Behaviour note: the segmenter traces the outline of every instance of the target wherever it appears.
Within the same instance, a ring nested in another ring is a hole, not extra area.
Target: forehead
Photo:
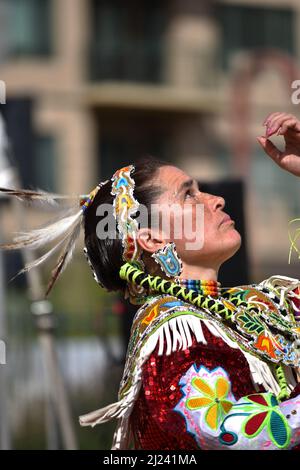
[[[181,183],[192,178],[186,173],[180,169],[175,166],[168,165],[159,168],[158,177],[158,181],[164,191],[174,191],[179,187]]]

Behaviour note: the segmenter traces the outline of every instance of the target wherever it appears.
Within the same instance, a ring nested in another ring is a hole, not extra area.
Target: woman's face
[[[170,230],[164,241],[174,241],[179,255],[184,262],[190,265],[200,265],[217,268],[225,261],[234,255],[241,245],[241,236],[234,227],[234,223],[224,211],[225,202],[223,198],[202,192],[198,187],[197,182],[183,171],[174,166],[167,166],[160,167],[155,183],[160,185],[163,191],[157,202],[161,208],[162,219],[170,220]],[[181,232],[177,230],[181,227]]]

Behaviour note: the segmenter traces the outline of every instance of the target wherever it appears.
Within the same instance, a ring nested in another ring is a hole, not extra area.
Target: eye
[[[187,199],[187,196],[189,196],[193,198],[196,196],[193,192],[193,190],[187,190],[185,194],[184,199]]]

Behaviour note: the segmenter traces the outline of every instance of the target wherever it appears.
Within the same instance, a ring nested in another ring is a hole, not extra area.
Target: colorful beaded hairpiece
[[[136,234],[139,227],[138,221],[131,217],[135,215],[139,207],[139,203],[134,197],[133,193],[135,185],[134,181],[130,174],[135,169],[133,165],[130,165],[117,170],[111,178],[112,184],[112,188],[111,193],[114,197],[113,205],[115,218],[117,223],[117,228],[122,240],[123,252],[122,257],[125,262],[129,262],[141,269],[145,269],[141,256],[142,250],[138,244],[136,238]],[[80,202],[83,214],[87,210],[95,198],[100,188],[110,180],[100,183],[90,194],[83,197]],[[99,279],[89,257],[87,248],[84,246],[84,254],[91,269],[95,280],[102,288],[104,286]],[[137,292],[131,292],[134,297]],[[133,289],[139,291],[142,289]]]
[[[89,195],[83,196],[80,200],[80,205],[83,212],[84,213],[92,203],[101,187],[106,184],[109,180],[104,181],[106,182],[102,182],[97,185],[96,188],[93,189]]]
[[[137,241],[136,235],[139,227],[138,220],[131,218],[138,211],[139,203],[135,198],[133,192],[134,192],[135,182],[131,175],[135,168],[132,164],[116,171],[111,179],[112,181],[112,187],[111,194],[115,196],[113,204],[114,210],[114,216],[117,222],[118,231],[122,238],[123,254],[123,261],[132,263],[141,269],[144,269],[144,264],[141,258],[142,250]]]

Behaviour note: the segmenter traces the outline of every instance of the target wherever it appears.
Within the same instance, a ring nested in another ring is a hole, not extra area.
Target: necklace
[[[220,282],[212,280],[208,280],[186,279],[176,279],[175,282],[179,285],[188,289],[193,290],[200,294],[205,295],[209,295],[213,297],[217,297],[221,296],[221,286]]]

